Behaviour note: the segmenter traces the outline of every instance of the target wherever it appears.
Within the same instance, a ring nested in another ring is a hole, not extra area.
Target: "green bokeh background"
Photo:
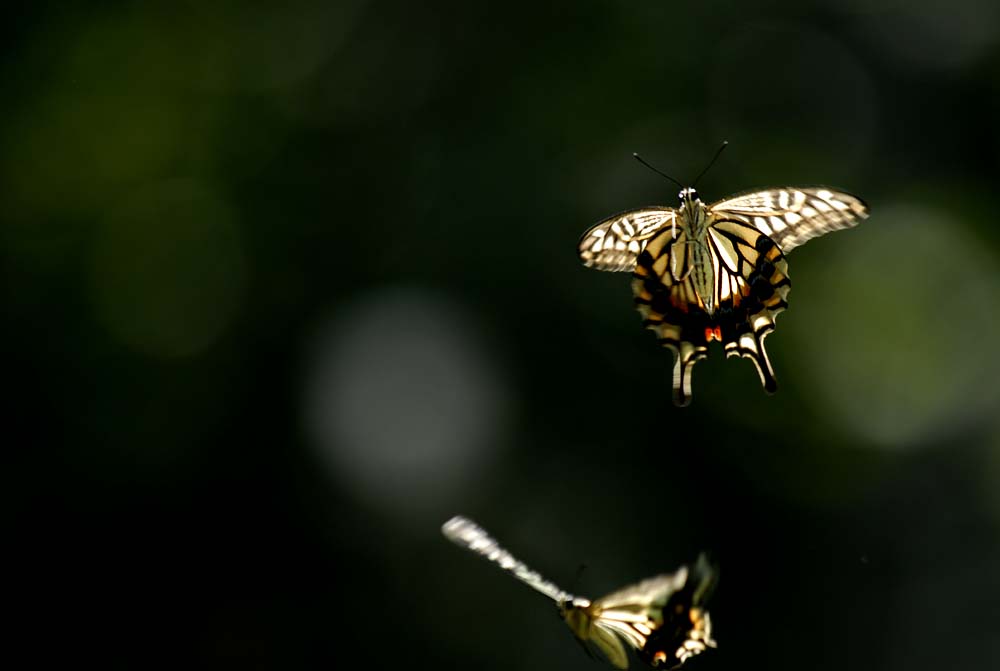
[[[40,3],[6,11],[0,60],[0,194],[5,423],[4,514],[21,626],[39,636],[33,655],[68,654],[113,668],[137,668],[169,662],[247,668],[371,668],[577,669],[589,666],[549,603],[441,539],[438,526],[455,512],[473,516],[527,562],[568,588],[581,562],[589,566],[574,589],[592,597],[712,551],[723,569],[712,610],[720,649],[691,661],[690,669],[987,669],[1000,667],[1000,232],[997,220],[1000,6],[986,0],[493,3],[293,0],[285,3]],[[589,224],[623,208],[675,203],[677,189],[632,161],[633,150],[684,182],[699,171],[723,138],[731,146],[698,187],[708,201],[751,187],[827,183],[865,197],[873,214],[860,228],[815,241],[790,254],[791,300],[768,344],[781,389],[766,398],[749,361],[725,360],[719,347],[695,369],[692,407],[670,406],[671,354],[658,348],[632,308],[628,276],[589,272],[575,259],[576,240]]]

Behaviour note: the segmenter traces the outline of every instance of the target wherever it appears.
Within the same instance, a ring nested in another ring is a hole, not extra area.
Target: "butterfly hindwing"
[[[676,572],[651,578],[613,593],[595,601],[588,609],[592,620],[589,632],[590,638],[616,668],[625,669],[627,665],[622,643],[636,650],[640,659],[653,667],[674,668],[691,656],[716,645],[711,636],[711,624],[704,606],[715,580],[715,572],[703,555],[691,570],[684,566]]]
[[[683,232],[676,236],[666,229],[649,241],[637,260],[632,286],[636,304],[646,327],[654,331],[660,343],[675,352],[673,383],[675,404],[683,406],[690,402],[692,366],[707,356],[708,343],[717,339],[723,344],[729,356],[744,356],[754,361],[766,391],[773,392],[777,384],[762,340],[774,329],[774,317],[786,307],[790,282],[787,276],[787,265],[778,246],[753,226],[741,220],[719,219],[709,225],[706,246],[710,273],[714,274],[713,311],[707,310],[692,281],[692,249],[700,243],[688,240]]]
[[[711,619],[705,606],[717,580],[717,572],[703,554],[691,569],[683,586],[669,595],[662,609],[662,624],[654,630],[638,653],[640,659],[653,667],[676,668],[692,656],[696,655],[711,647],[717,647],[712,635]]]
[[[785,187],[748,192],[732,196],[708,206],[711,213],[723,218],[738,218],[751,224],[774,241],[785,254],[809,240],[829,232],[854,226],[868,216],[868,207],[861,199],[850,194],[825,187]]]
[[[788,307],[787,298],[791,286],[786,262],[781,250],[769,237],[744,222],[733,220],[717,220],[709,229],[709,238],[714,254],[720,265],[717,281],[722,288],[729,284],[738,289],[716,314],[714,335],[722,341],[728,357],[737,356],[748,358],[754,363],[765,391],[773,394],[778,386],[764,344],[764,338],[774,330],[776,316]],[[734,253],[735,270],[731,270],[726,262],[729,252]]]

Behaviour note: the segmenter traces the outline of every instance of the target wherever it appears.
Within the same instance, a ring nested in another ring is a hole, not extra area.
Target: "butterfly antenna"
[[[719,148],[709,163],[698,176],[692,184],[692,189],[696,186],[699,180],[703,177],[716,161],[728,145],[728,141],[724,140]]]
[[[633,157],[642,164],[654,172],[674,183],[678,186],[683,189],[685,186],[673,178],[654,167],[643,159],[638,153],[633,152]]]

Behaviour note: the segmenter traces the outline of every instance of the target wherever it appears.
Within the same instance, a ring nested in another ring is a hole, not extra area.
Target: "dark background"
[[[713,551],[723,570],[712,608],[719,648],[690,662],[690,669],[984,669],[1000,667],[1000,232],[997,216],[1000,5],[982,0],[925,1],[448,3],[295,0],[284,3],[97,3],[87,8],[40,2],[8,13],[2,27],[0,142],[4,414],[3,511],[13,612],[37,656],[63,655],[120,669],[175,663],[252,668],[593,668],[545,600],[440,537],[439,525],[455,512],[473,516],[523,559],[565,587],[593,597]],[[676,188],[632,161],[633,150],[685,183],[698,173],[724,138],[731,146],[698,187],[707,202],[750,187],[822,183],[857,193],[872,206],[869,221],[791,253],[791,305],[768,342],[781,389],[766,398],[749,361],[725,360],[720,347],[695,368],[693,406],[670,406],[671,354],[658,348],[632,308],[628,276],[589,272],[574,256],[578,236],[592,223],[623,208],[676,203]]]

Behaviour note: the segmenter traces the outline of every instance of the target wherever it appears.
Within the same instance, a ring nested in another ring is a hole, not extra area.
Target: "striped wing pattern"
[[[711,621],[704,606],[715,580],[715,572],[702,555],[691,571],[685,566],[674,573],[654,577],[599,599],[591,604],[588,609],[591,620],[590,638],[616,668],[627,669],[627,657],[623,643],[636,650],[642,661],[656,668],[676,668],[690,657],[716,645],[711,636]]]
[[[638,256],[644,248],[649,239],[666,226],[675,226],[677,211],[672,208],[662,207],[650,207],[620,213],[601,221],[585,232],[578,245],[579,256],[586,266],[599,270],[613,272],[632,271]]]
[[[675,405],[690,403],[692,365],[707,356],[707,343],[719,339],[729,356],[741,356],[753,360],[765,390],[773,394],[777,385],[763,340],[775,328],[775,316],[786,308],[790,282],[784,255],[809,240],[829,232],[851,227],[868,217],[868,207],[859,197],[826,187],[783,187],[747,192],[727,198],[708,206],[684,198],[694,190],[683,189],[681,209],[655,207],[620,213],[597,224],[585,233],[577,249],[584,264],[603,271],[633,271],[633,295],[646,327],[655,332],[661,344],[675,352],[673,383]]]
[[[686,406],[691,400],[691,374],[694,363],[706,357],[708,343],[715,339],[723,343],[728,356],[743,356],[754,362],[766,392],[773,393],[777,385],[763,339],[773,330],[776,315],[786,308],[790,282],[786,263],[780,249],[769,237],[743,219],[718,219],[709,224],[706,244],[688,241],[683,233],[675,237],[666,229],[649,241],[637,260],[632,285],[635,302],[647,328],[655,332],[660,343],[674,352],[673,390],[675,405]],[[708,310],[693,283],[693,274],[699,270],[714,273],[713,308]]]
[[[639,651],[643,650],[653,632],[663,624],[663,609],[670,595],[681,590],[686,582],[687,568],[682,568],[675,573],[652,578],[599,599],[590,606],[591,625],[590,638],[616,668],[627,669],[627,657],[622,642]]]
[[[868,207],[864,201],[850,194],[825,187],[784,187],[738,194],[708,206],[711,212],[720,218],[735,218],[751,224],[774,241],[785,254],[811,239],[836,230],[852,227],[868,217]]]

